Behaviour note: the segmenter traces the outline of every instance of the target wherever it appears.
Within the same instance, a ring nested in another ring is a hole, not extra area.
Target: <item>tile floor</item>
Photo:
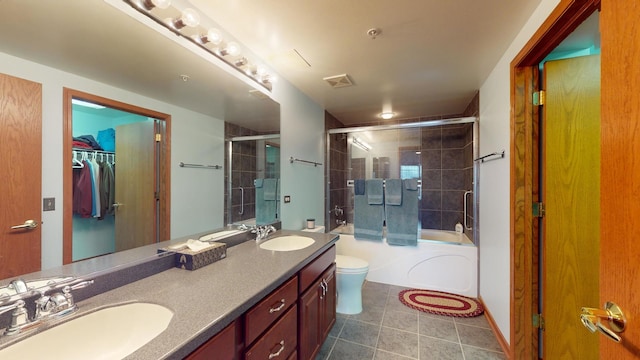
[[[473,318],[458,318],[434,315],[414,310],[402,304],[398,298],[399,291],[405,288],[379,283],[365,282],[363,289],[363,313],[356,315],[344,315],[338,314],[336,322],[315,360],[364,360],[451,359],[471,360],[482,359],[506,359],[485,317],[481,316]]]

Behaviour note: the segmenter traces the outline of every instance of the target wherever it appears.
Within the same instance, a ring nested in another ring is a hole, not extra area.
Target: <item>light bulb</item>
[[[235,56],[233,57],[240,55],[241,51],[241,50],[238,44],[234,42],[229,42],[227,45],[218,51],[221,56],[225,56],[229,55],[230,56]]]
[[[171,0],[151,0],[151,3],[153,3],[153,5],[159,8],[164,9],[168,8],[171,4]]]
[[[206,36],[208,41],[216,45],[220,44],[222,41],[222,36],[218,29],[212,28],[210,29],[209,29]]]
[[[163,9],[164,9],[168,8],[171,4],[171,0],[140,0],[135,2],[134,1],[134,5],[144,10],[149,11],[156,7]]]
[[[185,25],[191,27],[195,27],[199,25],[200,19],[198,14],[194,9],[190,8],[186,8],[182,13],[181,19],[184,23]]]

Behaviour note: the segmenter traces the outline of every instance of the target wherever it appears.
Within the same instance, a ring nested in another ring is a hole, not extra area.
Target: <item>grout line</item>
[[[466,360],[466,358],[463,347],[462,346],[461,339],[459,333],[457,324],[454,319],[454,325],[456,332],[456,334],[458,338],[458,344],[460,348],[462,355],[463,360]]]

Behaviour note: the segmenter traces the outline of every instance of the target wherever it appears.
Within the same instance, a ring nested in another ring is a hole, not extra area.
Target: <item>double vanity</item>
[[[0,337],[0,358],[10,358],[16,354],[21,358],[30,358],[30,351],[42,351],[46,357],[83,358],[168,359],[308,359],[314,357],[335,321],[336,286],[335,279],[335,245],[338,235],[281,230],[260,241],[249,239],[249,232],[233,233],[215,240],[228,242],[226,258],[194,271],[173,268],[172,256],[152,256],[144,261],[134,261],[135,265],[127,265],[128,260],[112,268],[91,272],[92,261],[68,265],[42,273],[42,277],[49,276],[57,270],[61,276],[81,270],[83,274],[94,274],[94,284],[77,291],[78,312],[63,319],[25,334]],[[107,257],[136,257],[125,252],[106,256],[93,262],[117,261]],[[166,246],[187,238],[159,244]],[[138,253],[146,249],[133,249]]]

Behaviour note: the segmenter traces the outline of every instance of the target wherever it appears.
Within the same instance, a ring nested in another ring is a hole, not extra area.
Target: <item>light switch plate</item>
[[[43,211],[54,211],[55,209],[55,198],[51,197],[53,198],[43,198]]]
[[[290,203],[291,201],[291,196],[287,195],[285,195],[284,198],[284,203]]]

